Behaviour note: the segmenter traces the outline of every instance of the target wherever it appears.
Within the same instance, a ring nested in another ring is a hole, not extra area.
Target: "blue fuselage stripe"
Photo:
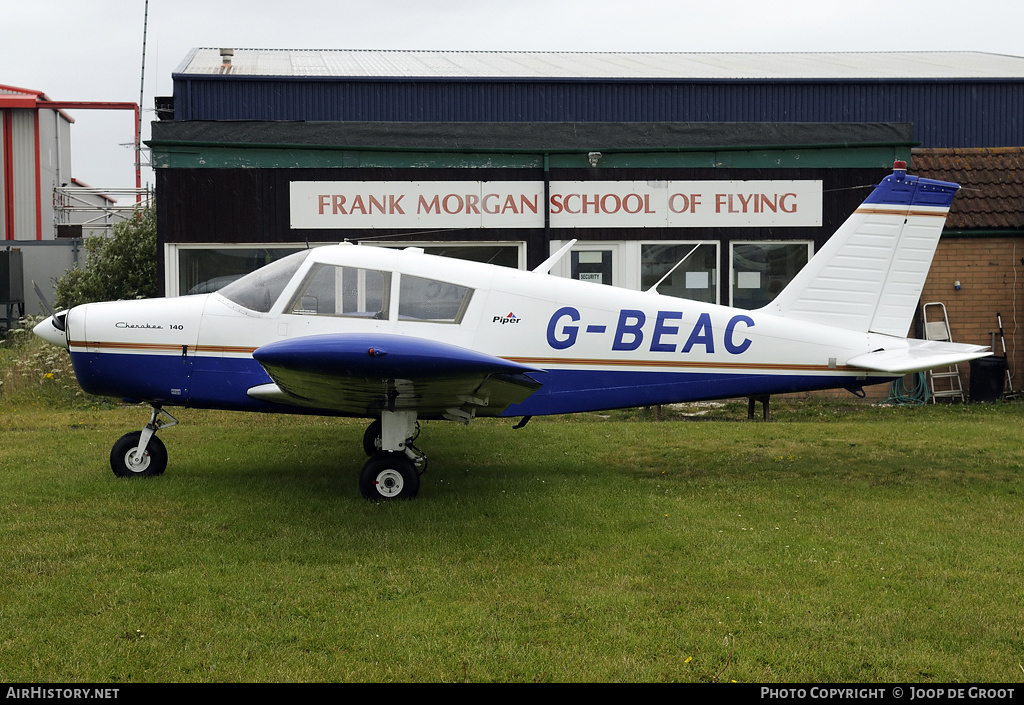
[[[578,369],[552,370],[534,377],[544,385],[522,403],[510,405],[500,416],[544,415],[649,405],[846,387],[887,382],[893,378],[856,379],[852,374],[816,375],[797,373],[643,371]],[[247,389],[272,382],[263,368],[252,358],[232,357],[198,357],[72,352],[71,356],[76,375],[83,389],[92,394],[136,399],[153,403],[201,408],[308,414],[318,410],[264,402],[248,396]],[[324,414],[337,415],[337,411],[323,410]]]
[[[545,385],[521,404],[509,406],[500,416],[545,415],[694,401],[788,393],[802,391],[854,387],[891,381],[892,378],[871,378],[860,381],[850,374],[818,375],[783,373],[659,372],[632,371],[552,370],[539,377]]]

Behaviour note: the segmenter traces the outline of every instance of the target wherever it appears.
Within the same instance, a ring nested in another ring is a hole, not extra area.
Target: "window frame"
[[[305,275],[284,309],[284,313],[290,315],[341,318],[347,318],[359,320],[390,320],[391,313],[392,281],[395,275],[392,271],[322,262],[314,262]],[[345,270],[351,270],[356,273],[356,296],[364,299],[367,292],[366,285],[366,273],[372,273],[381,275],[381,286],[379,291],[381,302],[379,310],[372,316],[366,315],[370,310],[355,312],[337,312],[339,300],[337,296],[339,284],[341,288],[341,302],[344,309],[345,289]],[[333,270],[335,291],[334,307],[335,313],[322,313],[318,311],[300,310],[296,308],[319,274],[327,270]],[[337,279],[341,273],[341,282]]]
[[[735,300],[736,281],[735,258],[735,249],[736,245],[779,246],[806,246],[807,260],[801,268],[794,272],[793,277],[814,257],[814,241],[810,239],[776,240],[746,240],[734,240],[729,242],[728,254],[729,274],[728,280],[729,298],[729,306],[736,307]],[[773,296],[767,303],[771,302],[775,297]],[[788,281],[792,281],[792,276]]]
[[[396,321],[402,323],[428,323],[450,325],[458,325],[462,323],[475,293],[475,288],[466,285],[404,272],[398,276],[397,291]],[[402,311],[404,300],[402,289],[407,278],[420,280],[424,282],[437,283],[442,285],[464,289],[466,293],[462,297],[458,309],[453,318],[424,318],[403,316]]]

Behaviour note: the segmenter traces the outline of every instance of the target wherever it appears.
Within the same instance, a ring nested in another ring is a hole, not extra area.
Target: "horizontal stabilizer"
[[[990,355],[990,349],[984,346],[911,339],[897,340],[897,347],[879,350],[849,358],[847,365],[873,371],[896,374],[907,374],[955,364]]]

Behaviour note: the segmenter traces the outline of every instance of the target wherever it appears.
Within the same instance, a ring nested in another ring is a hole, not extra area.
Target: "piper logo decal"
[[[513,312],[509,312],[506,316],[494,316],[491,323],[501,323],[502,325],[509,324],[515,324],[519,323],[522,319],[516,316]]]

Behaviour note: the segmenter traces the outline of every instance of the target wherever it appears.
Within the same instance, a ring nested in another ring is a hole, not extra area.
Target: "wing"
[[[939,341],[928,341],[912,339],[896,340],[893,349],[884,349],[852,357],[847,361],[848,365],[874,371],[898,374],[906,374],[951,365],[992,354],[988,347]]]
[[[497,415],[511,404],[522,402],[543,385],[528,375],[541,370],[457,346],[420,338],[390,334],[329,334],[282,340],[259,348],[252,354],[275,382],[249,389],[248,394],[254,398],[302,407],[329,410],[355,416],[376,416],[382,410],[416,410],[419,418],[446,418],[466,421],[482,409],[482,415]]]

